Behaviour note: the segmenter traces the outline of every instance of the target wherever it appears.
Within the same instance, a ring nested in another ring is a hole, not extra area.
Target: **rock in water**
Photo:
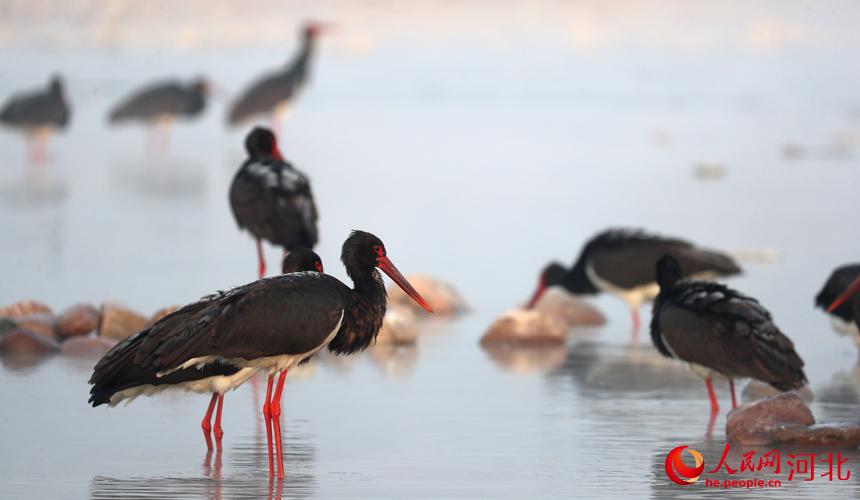
[[[376,345],[392,344],[397,345],[411,345],[416,343],[417,337],[417,328],[415,324],[415,318],[410,309],[405,309],[401,307],[397,307],[388,309],[385,314],[382,327],[376,338]]]
[[[33,313],[16,318],[15,321],[19,327],[45,337],[52,340],[56,340],[56,321],[52,314],[45,313]]]
[[[420,274],[406,276],[408,280],[419,293],[433,308],[435,316],[450,316],[469,311],[469,306],[458,291],[450,284],[441,280]],[[423,311],[420,305],[416,303],[397,286],[391,285],[387,289],[389,305],[405,306],[416,311]]]
[[[480,342],[482,346],[497,344],[508,344],[518,346],[532,346],[565,344],[568,326],[566,322],[556,317],[550,316],[531,310],[513,310],[505,313],[495,320],[482,337]]]
[[[747,445],[795,445],[837,447],[860,447],[860,425],[852,423],[815,424],[815,419],[811,411],[796,394],[783,393],[776,396],[742,405],[728,413],[726,427],[726,438],[733,443]]]
[[[598,309],[582,299],[568,293],[559,287],[550,287],[541,297],[532,310],[561,319],[571,326],[599,326],[606,324],[606,318]]]
[[[9,305],[0,309],[0,317],[7,317],[18,318],[32,314],[44,314],[53,315],[51,308],[44,304],[33,300],[29,300],[27,301],[23,301]]]
[[[109,302],[102,303],[100,320],[98,328],[98,335],[111,338],[118,340],[122,340],[140,331],[145,328],[147,322],[147,318],[121,305]]]
[[[62,312],[57,319],[57,335],[61,338],[67,338],[75,336],[86,335],[94,331],[98,326],[100,315],[98,309],[89,304],[76,304]]]
[[[744,388],[741,395],[742,402],[751,402],[781,394],[782,392],[768,384],[757,380],[751,380]],[[810,403],[814,398],[812,391],[807,384],[802,387],[788,392],[795,394],[799,397],[806,403]]]
[[[59,348],[59,344],[54,340],[45,336],[20,327],[16,327],[11,330],[6,332],[0,339],[0,351],[6,355],[19,354],[36,354],[41,355],[55,353]]]
[[[61,354],[72,357],[91,358],[95,359],[99,358],[108,352],[118,341],[107,337],[74,336],[63,342],[60,346],[60,350]]]

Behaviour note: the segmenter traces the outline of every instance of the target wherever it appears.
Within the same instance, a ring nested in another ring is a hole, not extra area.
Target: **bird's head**
[[[683,277],[680,264],[677,259],[672,256],[667,254],[660,258],[656,264],[656,275],[657,281],[661,289],[671,288]]]
[[[563,265],[557,262],[552,262],[543,269],[539,276],[538,285],[527,306],[527,310],[533,308],[547,288],[562,284],[567,272]]]
[[[300,248],[290,252],[284,257],[282,265],[282,274],[309,271],[315,271],[323,274],[323,266],[320,258],[314,251],[304,248]]]
[[[335,31],[335,25],[328,23],[313,21],[309,21],[304,24],[302,31],[304,39],[313,39],[320,35]]]
[[[282,156],[277,146],[277,142],[274,134],[268,129],[261,127],[255,127],[247,136],[245,142],[245,146],[248,153],[251,158],[258,159],[270,157],[275,159],[282,160]]]
[[[827,312],[833,312],[840,306],[860,291],[860,276],[858,276],[834,302],[828,307]]]
[[[354,230],[343,244],[341,259],[350,277],[354,282],[359,282],[373,275],[374,269],[378,268],[390,278],[408,295],[427,311],[433,313],[432,308],[397,269],[389,258],[384,244],[379,238],[372,234],[364,231]]]

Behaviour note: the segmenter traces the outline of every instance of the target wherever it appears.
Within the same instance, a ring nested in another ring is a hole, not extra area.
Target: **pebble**
[[[147,318],[122,305],[112,302],[104,302],[101,307],[101,312],[100,321],[98,327],[98,335],[111,338],[118,340],[122,340],[144,329],[147,322]]]
[[[0,317],[8,317],[17,318],[33,314],[41,314],[41,313],[53,315],[51,308],[44,304],[33,300],[28,300],[26,301],[22,301],[0,308]]]
[[[53,340],[56,339],[56,320],[52,314],[46,313],[33,313],[15,318],[15,321],[19,327]]]
[[[105,337],[79,336],[74,336],[63,342],[60,346],[60,350],[61,354],[72,357],[91,358],[97,359],[107,353],[119,341]]]
[[[58,316],[56,323],[56,333],[61,338],[67,338],[77,336],[86,335],[92,332],[97,328],[100,317],[99,310],[92,305],[83,303],[69,307]]]
[[[379,345],[391,344],[396,345],[411,345],[416,343],[418,334],[418,330],[415,321],[414,313],[409,309],[401,307],[387,309],[383,320],[383,324],[376,338],[376,344]]]
[[[606,324],[606,318],[601,311],[584,300],[573,295],[558,287],[551,287],[545,291],[532,310],[551,316],[556,317],[564,321],[570,326],[600,326]]]
[[[59,348],[59,344],[53,339],[21,327],[17,326],[4,334],[0,339],[0,351],[6,355],[15,354],[50,354],[56,352]]]
[[[504,313],[494,321],[482,337],[480,342],[482,346],[497,344],[507,344],[520,346],[560,345],[565,343],[568,326],[564,320],[532,310],[515,309]]]
[[[432,308],[436,317],[457,315],[468,311],[469,307],[464,298],[450,283],[421,274],[413,274],[406,278]],[[426,311],[402,290],[399,286],[392,284],[387,289],[389,305],[404,306],[418,312],[422,312],[426,315]]]

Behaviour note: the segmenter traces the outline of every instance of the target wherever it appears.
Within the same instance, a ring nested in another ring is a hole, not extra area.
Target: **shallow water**
[[[703,452],[709,470],[724,448],[724,415],[720,415],[708,440],[708,402],[702,382],[654,352],[644,331],[637,346],[630,345],[630,321],[621,303],[605,296],[594,301],[610,318],[607,327],[572,335],[566,348],[539,352],[483,352],[477,340],[495,316],[529,297],[539,268],[550,259],[573,260],[582,241],[607,225],[637,225],[731,251],[770,250],[778,256],[771,264],[745,263],[746,273],[731,284],[763,300],[806,361],[818,420],[855,420],[860,403],[856,348],[832,332],[825,316],[811,307],[814,294],[834,265],[858,259],[860,242],[847,236],[846,215],[857,212],[860,99],[857,93],[858,8],[849,2],[785,9],[781,3],[700,8],[669,2],[663,13],[634,8],[615,13],[587,4],[573,8],[549,2],[486,15],[487,4],[453,7],[433,17],[430,5],[380,17],[335,3],[295,17],[326,16],[344,26],[343,34],[322,46],[312,85],[283,128],[283,153],[311,176],[321,215],[321,253],[329,273],[343,278],[338,247],[352,227],[378,233],[400,270],[441,276],[457,284],[475,310],[452,323],[433,319],[414,350],[377,351],[339,362],[324,359],[288,383],[284,398],[287,479],[280,485],[266,482],[265,436],[258,410],[263,389],[247,385],[226,396],[224,454],[207,457],[199,425],[209,397],[170,393],[112,409],[87,407],[87,381],[93,361],[57,357],[35,364],[4,358],[0,374],[0,497],[77,498],[443,497],[706,496],[702,486],[676,487],[661,470],[667,451],[683,443]],[[235,92],[255,73],[278,63],[293,46],[293,32],[256,41],[204,43],[225,22],[220,16],[200,32],[200,46],[169,49],[179,30],[167,25],[160,39],[144,33],[111,46],[83,41],[34,44],[25,35],[6,37],[0,67],[16,67],[0,79],[0,96],[33,84],[58,67],[67,77],[75,111],[72,128],[51,144],[48,164],[28,167],[19,136],[0,132],[0,220],[5,245],[0,246],[0,304],[33,297],[60,309],[78,301],[119,300],[144,313],[249,281],[256,271],[252,240],[236,231],[226,200],[227,185],[241,160],[243,131],[223,129],[224,104],[215,102],[200,122],[175,127],[169,152],[146,152],[141,129],[108,130],[102,118],[113,101],[151,75],[207,73]],[[859,496],[860,455],[846,452],[853,475],[849,481],[797,481],[752,495],[806,498]],[[707,181],[694,177],[694,165],[703,162],[724,166],[725,178]],[[277,249],[268,248],[270,269],[276,268]],[[721,405],[728,406],[727,389],[720,387]]]

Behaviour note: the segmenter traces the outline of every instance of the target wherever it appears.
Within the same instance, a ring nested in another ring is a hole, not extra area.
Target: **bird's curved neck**
[[[312,56],[315,48],[315,38],[312,36],[305,36],[299,49],[290,64],[290,67],[294,67],[299,65],[304,66]]]
[[[589,278],[586,269],[586,259],[580,258],[572,268],[568,269],[563,284],[564,288],[573,293],[578,294],[595,294],[599,291]]]
[[[382,279],[377,270],[373,270],[369,273],[352,276],[354,284],[349,305],[345,311],[341,327],[335,337],[329,345],[329,349],[338,354],[349,354],[366,349],[375,339],[382,325],[387,305],[387,296]]]

